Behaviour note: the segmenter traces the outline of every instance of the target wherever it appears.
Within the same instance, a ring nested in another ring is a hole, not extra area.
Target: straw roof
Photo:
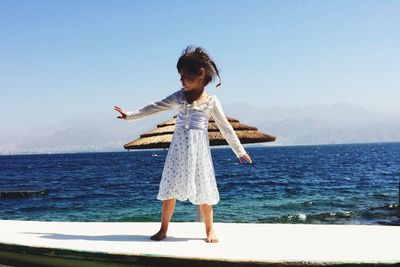
[[[169,148],[175,128],[177,114],[172,118],[162,123],[157,125],[157,127],[140,135],[140,137],[124,145],[124,149],[140,149],[163,148]],[[236,133],[242,144],[251,143],[258,143],[275,141],[276,137],[272,135],[266,134],[261,132],[255,127],[240,123],[239,120],[226,116]],[[210,116],[208,127],[210,146],[229,145],[219,130],[213,118]]]

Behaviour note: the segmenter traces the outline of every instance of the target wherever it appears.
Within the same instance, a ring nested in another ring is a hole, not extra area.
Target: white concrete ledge
[[[171,222],[167,238],[162,241],[154,241],[149,238],[160,229],[160,222],[64,222],[44,221],[0,220],[0,259],[24,262],[30,262],[47,266],[58,261],[58,266],[89,266],[87,261],[91,261],[97,266],[122,266],[121,264],[137,264],[129,266],[160,266],[166,263],[174,264],[174,266],[245,266],[251,264],[276,266],[307,265],[367,264],[400,265],[400,226],[359,225],[293,224],[262,224],[220,223],[214,222],[215,230],[220,243],[205,243],[205,226],[203,222]],[[67,262],[76,260],[73,264]]]

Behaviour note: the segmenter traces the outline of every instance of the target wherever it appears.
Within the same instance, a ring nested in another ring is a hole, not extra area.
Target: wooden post
[[[196,222],[204,222],[204,219],[201,213],[200,206],[201,205],[196,205],[197,207],[197,211]]]

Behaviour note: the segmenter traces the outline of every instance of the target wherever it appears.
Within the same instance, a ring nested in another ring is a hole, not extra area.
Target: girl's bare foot
[[[215,243],[219,242],[219,239],[217,238],[213,229],[212,229],[207,233],[207,237],[206,242],[211,243]]]
[[[160,229],[157,233],[152,236],[151,237],[152,240],[160,241],[166,238],[166,232],[165,232],[161,230]]]

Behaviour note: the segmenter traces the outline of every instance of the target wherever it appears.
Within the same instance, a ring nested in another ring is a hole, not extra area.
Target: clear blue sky
[[[91,112],[108,112],[118,114],[113,109],[114,104],[131,111],[165,96],[180,88],[179,76],[176,70],[176,62],[185,46],[192,44],[202,46],[213,56],[221,72],[222,86],[215,89],[215,83],[207,87],[208,92],[218,94],[223,103],[245,102],[259,107],[286,106],[301,106],[349,102],[369,108],[388,110],[400,114],[400,48],[400,1],[182,1],[5,1],[0,0],[0,108],[2,129],[19,128],[54,122]]]

